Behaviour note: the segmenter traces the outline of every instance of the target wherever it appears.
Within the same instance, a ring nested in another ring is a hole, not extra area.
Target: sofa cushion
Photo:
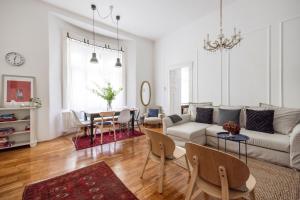
[[[211,126],[210,124],[206,124],[193,122],[188,122],[186,123],[185,123],[169,127],[168,129],[167,127],[167,135],[175,136],[176,137],[185,139],[189,141],[194,139],[195,138],[205,134],[205,129],[210,126]]]
[[[254,131],[243,129],[241,129],[240,133],[246,135],[250,138],[247,142],[249,144],[261,147],[270,149],[289,153],[290,151],[290,146],[289,137],[290,136],[277,133],[272,134],[272,135],[265,133]],[[209,136],[217,137],[217,133],[225,131],[222,127],[217,125],[214,125],[209,127],[206,130],[206,135]]]
[[[221,126],[225,123],[231,121],[235,122],[236,124],[240,124],[240,115],[241,109],[221,109],[220,107],[219,112],[219,123],[217,123]]]
[[[268,133],[274,133],[273,123],[274,115],[274,110],[262,110],[260,111],[247,109],[246,112],[246,117],[247,115],[246,122],[246,129],[256,131]]]
[[[212,124],[213,118],[213,108],[205,108],[197,107],[196,112],[197,110],[196,120],[194,120],[198,123],[201,123]]]
[[[199,107],[212,106],[212,102],[204,102],[200,103],[190,103],[189,106],[188,111],[191,116],[191,120],[194,121],[195,121],[197,112],[196,113],[196,108]]]
[[[287,134],[291,133],[293,129],[300,121],[300,109],[292,108],[279,107],[267,104],[261,103],[260,104],[261,108],[272,109],[276,110],[275,111],[274,116],[274,123],[273,121],[274,129],[275,131],[283,134]]]

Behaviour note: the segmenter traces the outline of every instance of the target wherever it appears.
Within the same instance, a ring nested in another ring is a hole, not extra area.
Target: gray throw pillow
[[[229,121],[232,121],[238,124],[240,124],[240,115],[241,109],[234,110],[230,109],[221,109],[220,107],[219,112],[219,125],[222,126],[223,126],[223,124]]]

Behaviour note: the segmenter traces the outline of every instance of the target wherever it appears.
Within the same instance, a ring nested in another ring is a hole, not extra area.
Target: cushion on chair
[[[101,124],[106,125],[111,125],[112,123],[112,121],[104,121],[102,122],[97,122],[96,125],[103,125]]]
[[[271,135],[266,133],[248,130],[242,128],[240,132],[240,133],[249,137],[250,139],[246,142],[249,144],[257,146],[274,150],[281,151],[289,153],[290,151],[290,146],[289,137],[290,136],[277,133],[275,133]],[[217,125],[214,125],[209,127],[206,130],[206,135],[209,136],[217,137],[217,133],[225,131],[222,127]]]
[[[159,109],[149,109],[148,112],[148,117],[158,117],[159,111]]]
[[[206,124],[193,122],[186,122],[188,123],[184,123],[167,128],[167,135],[174,136],[180,138],[182,138],[189,141],[200,136],[205,135],[205,129],[210,126],[211,126],[210,124]]]
[[[144,123],[147,124],[158,124],[162,123],[162,122],[161,118],[157,117],[148,117],[144,119]]]

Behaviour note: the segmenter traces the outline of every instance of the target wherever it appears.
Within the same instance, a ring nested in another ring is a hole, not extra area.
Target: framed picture
[[[24,76],[7,75],[3,75],[2,77],[3,83],[3,89],[2,87],[3,95],[3,106],[5,107],[22,106],[29,106],[30,100],[30,99],[34,97],[34,89],[35,79],[34,77]]]

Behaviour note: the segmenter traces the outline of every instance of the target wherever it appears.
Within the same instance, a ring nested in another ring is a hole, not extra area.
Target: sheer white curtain
[[[66,98],[65,102],[67,109],[72,109],[77,111],[97,109],[98,110],[105,110],[107,107],[107,102],[90,91],[97,83],[101,88],[107,86],[107,83],[111,83],[112,87],[115,89],[123,88],[123,91],[118,94],[112,104],[113,109],[123,107],[125,103],[124,86],[124,67],[116,68],[115,66],[117,55],[116,51],[109,50],[96,47],[96,51],[98,60],[97,64],[90,63],[91,55],[93,51],[92,46],[67,38],[67,69],[65,78],[67,79],[66,84],[66,89],[64,97]]]

